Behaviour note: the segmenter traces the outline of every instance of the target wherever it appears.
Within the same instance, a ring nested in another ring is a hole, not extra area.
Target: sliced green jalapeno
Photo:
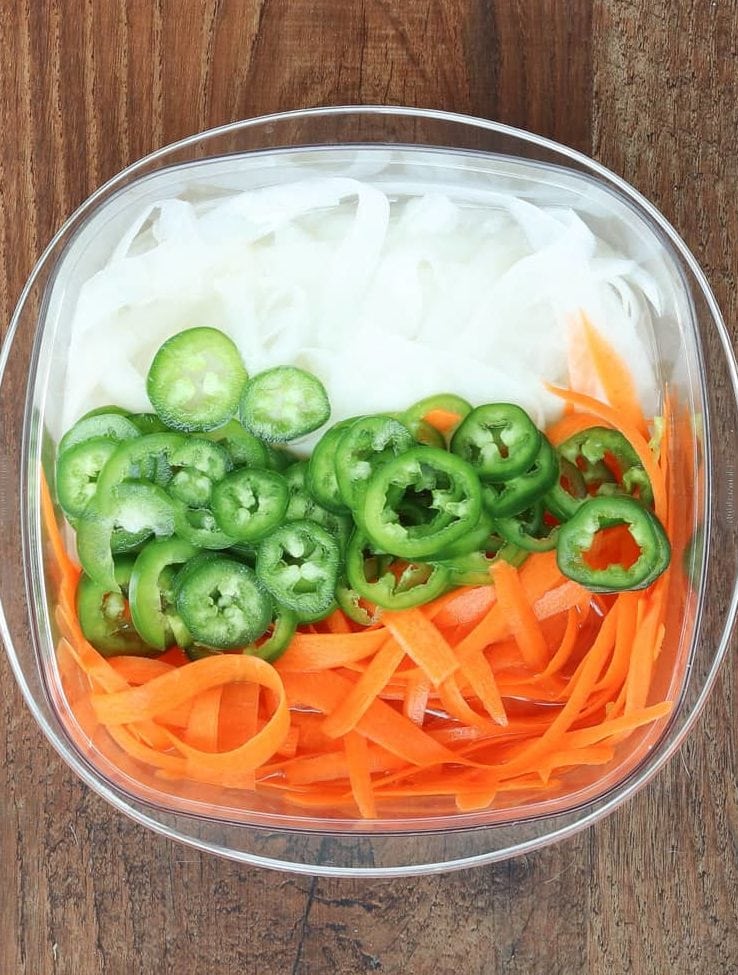
[[[258,578],[278,603],[293,611],[300,620],[307,621],[323,618],[333,608],[340,560],[338,544],[332,535],[314,522],[303,520],[283,524],[260,543],[257,554],[256,571]]]
[[[357,512],[361,526],[377,549],[408,559],[427,559],[460,539],[478,523],[481,510],[481,489],[479,479],[471,466],[455,455],[430,447],[419,446],[409,450],[384,464],[371,475]],[[413,508],[413,518],[403,517],[403,505],[409,503]],[[427,511],[427,515],[418,524],[416,508]]]
[[[289,503],[289,490],[285,478],[276,472],[257,468],[243,468],[230,473],[213,488],[212,505],[213,513],[220,529],[238,542],[256,542],[267,535],[282,522]]]
[[[115,561],[114,572],[118,590],[112,591],[100,586],[83,573],[78,585],[76,597],[77,613],[82,631],[87,640],[105,657],[120,655],[153,656],[159,651],[143,642],[132,622],[128,604],[129,585],[134,561],[132,557],[123,557]]]
[[[65,514],[72,519],[81,515],[96,492],[98,479],[107,462],[115,452],[117,446],[115,442],[105,438],[99,437],[84,440],[69,447],[58,459],[56,471],[56,488],[58,501]]]
[[[325,388],[317,377],[297,367],[291,366],[279,366],[257,374],[246,383],[240,403],[240,418],[244,426],[259,438],[271,443],[287,442],[316,430],[326,422],[330,415],[330,405]]]
[[[272,619],[272,600],[250,568],[235,560],[224,557],[217,557],[211,560],[202,561],[176,585],[175,607],[195,640],[209,647],[228,649],[245,646],[252,643],[265,633]]]
[[[569,521],[560,526],[557,547],[557,561],[560,572],[594,592],[610,592],[645,588],[658,578],[668,566],[670,559],[670,547],[668,539],[658,519],[646,508],[634,499],[622,497],[595,497],[585,501]],[[611,564],[603,568],[595,568],[587,562],[586,555],[599,531],[617,525],[625,525],[639,549],[639,555],[632,565]]]
[[[451,450],[472,465],[482,479],[496,483],[505,482],[524,473],[534,462],[539,450],[541,438],[540,432],[526,412],[512,403],[485,404],[476,408],[465,418],[452,437]]]
[[[137,631],[148,644],[161,650],[173,645],[187,646],[192,639],[175,609],[174,582],[177,567],[185,563],[197,554],[197,549],[187,541],[176,537],[149,542],[136,558],[130,580],[130,599],[131,615]]]
[[[242,391],[248,377],[238,349],[231,339],[219,330],[208,327],[196,327],[179,332],[163,343],[154,357],[147,376],[147,393],[157,414],[169,428],[189,432],[209,431],[227,423],[237,411]]]
[[[375,553],[370,540],[358,529],[353,534],[348,545],[346,557],[346,572],[349,585],[359,596],[384,609],[398,610],[424,604],[442,593],[449,582],[450,570],[444,565],[419,562],[400,562],[392,557]]]
[[[539,450],[531,466],[522,473],[503,482],[488,482],[483,485],[483,496],[485,507],[494,519],[511,517],[528,508],[536,501],[544,496],[556,482],[559,472],[557,455],[546,438],[541,436]]]
[[[335,469],[340,493],[346,506],[355,509],[372,473],[384,464],[415,446],[416,442],[412,434],[405,425],[392,417],[378,415],[359,418],[345,430],[336,447]]]

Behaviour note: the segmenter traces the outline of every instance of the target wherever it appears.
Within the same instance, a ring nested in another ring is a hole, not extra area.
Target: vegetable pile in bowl
[[[55,495],[74,533],[76,556],[58,529],[48,488],[44,484],[44,515],[60,580],[58,664],[70,703],[130,757],[166,779],[272,796],[293,806],[373,819],[407,801],[442,800],[462,811],[483,810],[507,793],[560,795],[572,770],[611,763],[617,746],[634,731],[669,714],[673,700],[650,700],[652,672],[685,578],[671,568],[686,555],[689,529],[673,502],[674,485],[694,460],[672,436],[676,418],[667,395],[662,417],[644,417],[632,373],[607,339],[581,314],[575,324],[583,347],[578,366],[600,385],[602,396],[548,384],[548,393],[564,403],[564,414],[541,428],[519,404],[492,400],[473,406],[458,391],[444,389],[413,404],[398,399],[392,412],[370,412],[332,422],[330,396],[316,374],[288,362],[252,373],[232,338],[210,325],[183,329],[170,336],[151,357],[145,384],[152,412],[133,412],[119,404],[96,407],[67,428],[57,445]]]

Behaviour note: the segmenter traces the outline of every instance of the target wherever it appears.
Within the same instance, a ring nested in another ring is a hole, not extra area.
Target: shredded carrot
[[[550,442],[557,447],[573,436],[585,430],[598,426],[610,426],[610,424],[603,422],[602,418],[589,413],[571,412],[564,415],[557,421],[547,427],[546,434]]]
[[[440,408],[436,408],[427,412],[423,418],[429,424],[442,433],[447,433],[453,429],[459,422],[462,417],[458,413]]]
[[[422,670],[434,686],[438,685],[458,669],[459,663],[450,646],[430,620],[417,607],[399,612],[386,612],[383,617],[383,623],[403,650]]]
[[[377,818],[376,805],[372,787],[366,738],[350,730],[344,737],[344,743],[352,792],[361,816],[368,819]]]
[[[323,732],[331,738],[337,738],[346,734],[354,728],[392,676],[405,654],[404,649],[393,639],[389,639],[373,658],[371,662],[360,678],[347,695],[324,721]]]
[[[548,660],[546,642],[540,628],[539,622],[531,605],[528,601],[519,579],[518,570],[502,559],[493,566],[493,577],[497,592],[498,603],[500,610],[505,616],[525,662],[533,672],[538,672],[544,669]]]
[[[423,675],[413,676],[408,680],[403,701],[403,714],[415,724],[419,726],[423,725],[429,697],[430,683]]]
[[[582,314],[583,333],[589,355],[606,398],[610,405],[622,416],[626,423],[638,431],[644,438],[648,439],[648,427],[642,411],[634,382],[629,370],[614,348],[594,326],[586,315]]]

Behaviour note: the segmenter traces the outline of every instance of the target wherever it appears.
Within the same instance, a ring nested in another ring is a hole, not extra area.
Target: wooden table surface
[[[192,132],[232,120],[295,107],[348,103],[390,103],[436,107],[493,118],[541,133],[591,154],[645,192],[677,227],[704,266],[735,336],[738,206],[738,6],[730,0],[134,0],[4,0],[0,5],[0,321],[7,322],[25,280],[45,243],[69,213],[103,181],[140,155]],[[736,656],[723,673],[699,726],[679,756],[643,793],[606,821],[563,844],[507,863],[446,876],[390,882],[314,880],[243,868],[165,841],[123,818],[79,782],[45,742],[23,704],[4,658],[0,661],[0,975],[103,972],[107,975],[377,972],[438,975],[492,973],[653,973],[721,975],[738,972],[738,814],[736,740]],[[19,556],[0,548],[3,560]]]

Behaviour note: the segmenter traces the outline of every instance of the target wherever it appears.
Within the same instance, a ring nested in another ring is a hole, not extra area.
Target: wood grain
[[[470,112],[529,128],[591,153],[643,190],[673,221],[706,268],[729,322],[735,323],[738,174],[738,7],[706,0],[496,0],[14,0],[0,4],[0,320],[7,321],[25,280],[45,243],[69,212],[104,180],[139,155],[185,134],[241,117],[301,106],[349,102],[413,104]],[[726,666],[701,723],[678,758],[636,800],[590,831],[551,849],[497,866],[444,877],[388,882],[311,880],[242,868],[174,845],[125,820],[78,782],[41,738],[2,659],[0,663],[0,971],[3,975],[123,975],[156,973],[355,973],[563,975],[621,973],[721,975],[738,971],[738,798],[736,744],[736,663]]]

